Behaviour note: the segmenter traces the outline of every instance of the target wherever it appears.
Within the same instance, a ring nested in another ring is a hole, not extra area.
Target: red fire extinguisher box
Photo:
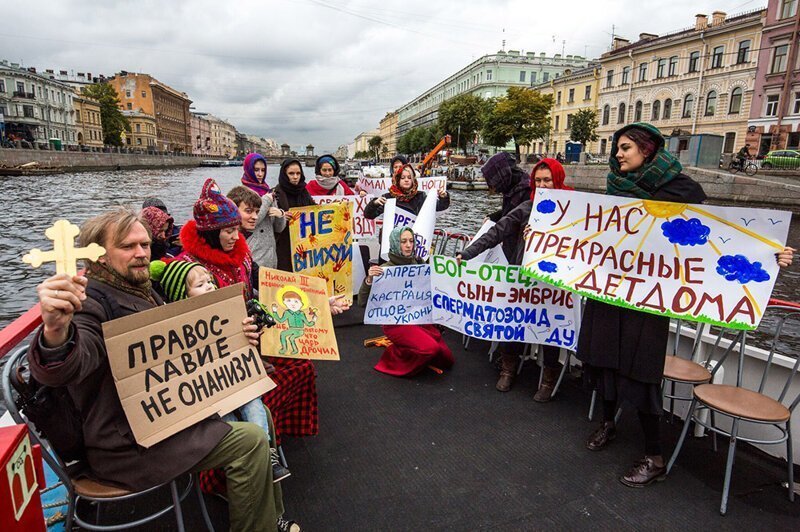
[[[39,482],[44,480],[37,480],[37,471],[41,471],[41,455],[36,456],[25,424],[0,428],[0,530],[5,531],[45,532],[45,524],[39,491]]]

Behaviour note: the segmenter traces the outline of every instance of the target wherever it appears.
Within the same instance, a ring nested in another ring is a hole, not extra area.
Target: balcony
[[[13,97],[16,98],[35,100],[35,93],[31,92],[19,91],[14,91],[13,93]]]

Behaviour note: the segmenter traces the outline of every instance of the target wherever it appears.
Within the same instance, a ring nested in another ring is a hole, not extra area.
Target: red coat
[[[181,228],[180,237],[183,248],[183,252],[174,259],[200,263],[214,276],[217,286],[221,288],[241,282],[245,284],[247,294],[253,293],[251,279],[253,264],[248,245],[243,237],[237,240],[233,250],[226,252],[211,247],[200,235],[194,220],[190,220]]]
[[[354,191],[342,180],[340,179],[338,183],[334,188],[329,190],[324,188],[314,179],[306,184],[306,189],[311,196],[340,195],[355,195]]]

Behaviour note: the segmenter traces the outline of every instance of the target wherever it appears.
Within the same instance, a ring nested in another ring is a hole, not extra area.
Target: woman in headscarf
[[[565,172],[562,165],[554,159],[544,158],[534,166],[528,185],[528,198],[504,216],[486,233],[455,257],[459,260],[469,260],[502,243],[503,252],[511,265],[521,265],[524,252],[525,233],[532,208],[534,196],[537,187],[549,189],[573,190],[565,184]],[[543,373],[540,386],[533,398],[538,402],[546,402],[550,399],[560,372],[559,358],[559,347],[544,345],[542,349],[543,353]],[[496,385],[497,390],[503,392],[510,390],[525,343],[505,342],[500,345],[500,376]],[[519,185],[514,185],[511,190],[517,189]]]
[[[340,167],[338,161],[331,155],[327,154],[321,156],[316,160],[315,169],[316,178],[308,183],[306,187],[311,196],[338,195],[355,195],[354,191],[342,180],[339,177]]]
[[[642,487],[664,478],[666,470],[661,448],[660,421],[662,410],[662,395],[660,389],[663,374],[669,329],[669,317],[636,311],[587,299],[578,344],[577,357],[585,364],[585,374],[602,399],[603,420],[600,426],[587,440],[586,447],[593,451],[602,450],[615,437],[616,429],[614,419],[618,404],[626,400],[635,407],[644,435],[644,456],[620,481],[627,486]],[[634,123],[619,130],[613,135],[606,187],[608,195],[686,203],[701,203],[707,198],[702,187],[682,172],[682,166],[674,156],[665,149],[665,142],[658,129],[647,123]]]
[[[258,153],[250,153],[245,158],[243,164],[243,175],[241,179],[242,184],[255,192],[262,197],[270,191],[270,186],[266,183],[267,167],[267,162],[264,156]]]
[[[387,193],[371,201],[364,209],[364,218],[373,219],[383,214],[385,204],[388,199],[395,198],[397,206],[417,216],[424,203],[426,195],[418,190],[418,184],[416,172],[410,164],[404,164],[393,176],[392,185]],[[444,190],[439,190],[436,211],[446,210],[450,204],[449,194]]]
[[[408,164],[408,160],[405,156],[398,154],[393,157],[390,161],[390,167],[391,175],[395,175],[399,170],[404,165]]]
[[[380,360],[374,367],[377,371],[399,377],[412,376],[430,365],[440,369],[447,369],[453,366],[454,360],[453,354],[444,341],[438,328],[434,325],[383,325],[383,332],[392,341],[392,345],[386,348]],[[400,265],[417,264],[423,262],[414,256],[415,240],[413,230],[409,227],[398,227],[393,229],[390,235],[389,261],[380,266],[376,265],[371,266],[359,292],[358,300],[361,306],[366,306],[374,278],[383,274],[383,267]]]
[[[145,226],[149,231],[152,239],[151,246],[151,260],[155,261],[170,256],[168,239],[172,234],[174,222],[173,218],[164,211],[154,206],[149,206],[142,209],[140,216]]]
[[[307,189],[301,162],[297,159],[287,159],[282,162],[279,173],[278,184],[274,190],[277,206],[285,212],[285,216],[288,221],[291,215],[289,210],[296,207],[316,205]],[[292,253],[288,223],[281,232],[276,233],[277,268],[284,271],[293,271],[291,260]]]

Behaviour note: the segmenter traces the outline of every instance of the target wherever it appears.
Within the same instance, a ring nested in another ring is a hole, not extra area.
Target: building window
[[[665,76],[666,65],[667,61],[666,59],[659,59],[657,63],[657,67],[656,78],[661,78]]]
[[[621,124],[625,123],[626,107],[625,103],[620,103],[618,109],[618,121],[617,123]]]
[[[724,140],[723,153],[733,153],[735,145],[735,140],[736,136],[735,132],[729,132],[725,134]]]
[[[705,116],[713,116],[715,113],[715,109],[716,105],[717,95],[716,91],[711,90],[706,97]]]
[[[751,44],[751,40],[740,41],[738,48],[736,64],[740,64],[749,62],[749,55]]]
[[[591,85],[587,85],[585,88],[585,93],[584,100],[590,100],[591,98]]]
[[[558,131],[559,130],[560,120],[560,116],[556,116],[555,118],[555,122],[554,131]]]
[[[723,66],[723,62],[724,46],[718,46],[713,49],[712,58],[712,63],[711,68],[720,68]]]
[[[682,118],[690,118],[692,115],[693,102],[694,98],[692,94],[687,94],[684,99],[683,107]]]
[[[1,79],[0,80],[0,93],[4,93],[6,92],[5,85],[5,81]]]
[[[639,67],[639,71],[638,82],[642,82],[647,80],[647,68],[648,64],[645,62],[646,63],[641,63]]]
[[[0,115],[8,116],[7,108],[4,105],[0,105]]]
[[[493,72],[490,68],[486,72],[486,77],[487,81],[491,81],[492,80]]]
[[[793,110],[793,114],[800,114],[800,92],[795,92],[794,98],[795,97],[794,101]]]
[[[16,82],[17,92],[22,93],[26,92],[25,91],[25,89],[24,82],[20,82],[18,81]]]
[[[738,114],[741,109],[743,90],[741,87],[735,87],[731,93],[730,99],[729,114]]]
[[[779,95],[767,95],[767,100],[765,112],[765,116],[772,117],[777,116],[779,99]]]
[[[131,96],[131,92],[130,90],[126,90],[125,92],[126,94],[126,98],[130,98]]]
[[[520,71],[519,76],[519,81],[521,82],[525,82],[526,80],[526,71]]]
[[[622,70],[622,77],[621,84],[626,86],[629,82],[630,67],[625,66]]]
[[[566,130],[570,130],[573,116],[572,114],[568,114],[567,116],[566,125]]]
[[[607,80],[606,87],[612,87],[613,85],[613,81],[614,71],[610,69],[607,73]]]
[[[549,81],[549,72],[544,72],[543,75],[543,82],[545,82]]]
[[[787,64],[788,44],[778,46],[773,49],[773,58],[771,66],[770,73],[785,72]]]
[[[34,110],[33,106],[25,105],[23,107],[23,116],[27,118],[34,118]]]
[[[797,9],[798,0],[782,0],[781,15],[781,19],[795,16]]]
[[[678,57],[676,56],[672,56],[669,60],[668,75],[671,76],[675,76],[677,73],[677,69]]]
[[[643,105],[641,101],[637,101],[635,105],[634,116],[634,122],[641,122],[642,118],[642,115]]]
[[[536,82],[537,80],[537,74],[539,73],[532,71],[530,75],[530,80],[532,84]]]
[[[574,88],[570,88],[569,90],[568,97],[568,103],[573,103],[574,101],[574,96],[575,90]]]
[[[137,133],[141,133],[141,124],[138,123],[134,126],[136,126],[136,131]]]
[[[127,109],[128,110],[132,110],[132,103],[128,102],[126,105]]]
[[[656,121],[659,120],[660,115],[660,111],[661,105],[660,101],[656,100],[652,105],[651,118],[652,121]]]
[[[141,92],[141,96],[142,98],[146,98],[146,91],[142,90]]]
[[[610,107],[609,105],[605,105],[603,109],[602,120],[602,125],[608,125],[610,120]]]
[[[605,155],[607,148],[607,139],[601,139],[600,144],[600,153],[601,155]]]
[[[561,91],[558,91],[557,94],[556,101],[556,105],[560,105],[561,103]]]
[[[689,66],[688,73],[699,72],[699,64],[700,52],[696,51],[690,53],[689,58]]]

